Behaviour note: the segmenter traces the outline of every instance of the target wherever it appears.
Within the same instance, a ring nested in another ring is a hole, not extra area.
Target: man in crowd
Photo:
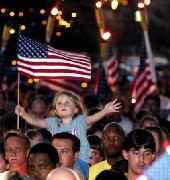
[[[9,164],[9,170],[17,171],[20,175],[25,176],[29,175],[28,174],[27,169],[27,159],[30,146],[30,142],[29,142],[28,138],[27,138],[22,134],[18,132],[10,132],[12,133],[8,133],[6,137],[4,142],[5,152],[5,158],[8,160]]]
[[[111,168],[117,161],[122,160],[122,148],[125,136],[123,129],[119,124],[113,122],[106,125],[103,130],[102,141],[102,145],[105,156],[105,160],[95,165],[90,167],[89,176],[89,180],[94,180],[97,175],[102,171],[104,170],[111,169]]]
[[[58,166],[59,160],[58,154],[56,150],[52,145],[44,143],[39,143],[32,147],[29,153],[28,160],[28,171],[31,178],[38,180],[45,180],[47,175],[51,170],[56,168]]]
[[[77,160],[79,156],[80,146],[80,140],[75,136],[67,132],[62,132],[54,135],[52,139],[52,144],[58,152],[59,156],[60,167],[66,167],[72,169],[79,175],[80,179],[84,179],[82,174],[84,174],[77,169],[74,169],[74,164],[76,160]]]
[[[127,174],[128,180],[134,180],[135,178],[143,173],[143,170],[151,164],[155,157],[155,143],[154,139],[152,135],[149,131],[142,129],[137,129],[130,132],[125,139],[122,154],[123,152],[123,156],[128,162],[128,172]]]

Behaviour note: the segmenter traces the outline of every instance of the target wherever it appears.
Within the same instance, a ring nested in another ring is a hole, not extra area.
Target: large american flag
[[[136,102],[134,106],[134,111],[138,111],[142,106],[144,101],[144,98],[148,95],[154,93],[156,90],[156,82],[155,69],[153,59],[149,42],[148,33],[144,31],[144,36],[142,36],[141,46],[140,53],[140,60],[139,71],[134,80],[132,85],[131,94],[132,98],[135,99]]]
[[[87,81],[91,79],[91,67],[90,58],[87,56],[83,54],[65,51],[56,49],[46,44],[41,43],[22,35],[19,35],[18,42],[18,55],[17,53],[18,59],[17,66],[19,73],[27,76],[31,78],[46,79],[60,79],[83,80]]]

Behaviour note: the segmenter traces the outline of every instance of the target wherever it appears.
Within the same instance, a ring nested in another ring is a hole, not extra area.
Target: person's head
[[[102,145],[104,153],[105,153],[106,159],[112,158],[116,158],[122,155],[121,153],[122,151],[122,146],[124,141],[125,135],[123,129],[119,124],[115,123],[110,123],[106,125],[103,130],[102,141]]]
[[[147,127],[146,130],[148,130],[153,136],[156,144],[156,148],[155,153],[156,153],[156,157],[160,156],[160,154],[161,154],[163,150],[162,145],[163,147],[164,136],[163,138],[163,133],[160,127]]]
[[[124,174],[124,173],[118,171],[112,170],[105,170],[101,172],[96,176],[95,180],[101,180],[106,179],[110,180],[112,179],[115,180],[113,179],[117,180],[118,179],[123,180],[127,180],[127,178]]]
[[[90,145],[92,156],[91,155],[91,160],[90,165],[92,166],[96,164],[97,163],[101,162],[104,158],[103,150],[101,146],[101,140],[98,136],[94,135],[89,135],[87,138]]]
[[[142,129],[136,129],[128,133],[128,134],[125,139],[122,153],[124,158],[128,161],[128,176],[130,177],[134,177],[141,174],[145,168],[149,166],[151,164],[155,157],[155,143],[154,139],[152,135],[149,131]]]
[[[31,129],[27,130],[25,134],[29,140],[31,145],[31,147],[32,147],[37,144],[39,143],[43,143],[43,138],[41,134],[38,130],[34,129]]]
[[[64,167],[73,168],[74,164],[74,162],[78,159],[80,148],[80,142],[79,138],[67,132],[62,132],[54,135],[52,139],[52,144],[58,152],[59,156],[60,164],[61,167]]]
[[[4,147],[4,143],[1,142],[0,145],[0,173],[7,169],[8,162],[7,161],[5,158],[5,152]]]
[[[57,93],[54,98],[53,107],[54,110],[53,110],[57,116],[58,116],[62,119],[67,118],[73,118],[75,116],[83,113],[83,108],[81,103],[77,96],[72,93],[68,91],[62,91],[58,93]]]
[[[80,178],[78,176],[72,169],[64,167],[60,167],[62,168],[57,168],[51,171],[47,176],[46,180],[80,180]]]
[[[159,126],[159,122],[157,118],[152,116],[144,116],[140,121],[140,123],[139,128],[143,128],[144,129],[148,127],[155,127]]]
[[[43,95],[36,95],[32,97],[31,97],[28,103],[28,112],[38,118],[45,118],[47,117],[48,103],[46,99]]]
[[[30,146],[30,143],[28,139],[24,134],[15,132],[11,132],[9,133],[8,133],[4,141],[5,153],[5,158],[8,160],[9,164],[9,169],[11,169],[13,170],[21,168],[26,167],[27,163],[27,159]]]
[[[49,172],[53,169],[55,169],[59,162],[59,158],[58,154],[56,150],[52,145],[44,143],[40,143],[38,144],[37,144],[31,148],[29,153],[28,160],[28,172],[30,176],[34,179],[34,178],[37,180],[45,180],[46,177]]]
[[[144,108],[145,108],[149,110],[153,115],[158,115],[160,112],[160,97],[157,95],[149,95],[145,97],[144,100],[144,106],[143,104]]]

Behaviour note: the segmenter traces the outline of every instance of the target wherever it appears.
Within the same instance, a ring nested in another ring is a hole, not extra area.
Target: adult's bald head
[[[123,138],[125,138],[125,133],[123,129],[119,124],[115,122],[110,122],[112,123],[109,123],[104,127],[103,132],[103,136],[106,132],[107,133],[110,131],[120,134],[122,137]]]
[[[80,179],[76,173],[71,169],[63,167],[59,168],[57,168],[51,171],[48,175],[46,179],[47,180],[80,180]]]

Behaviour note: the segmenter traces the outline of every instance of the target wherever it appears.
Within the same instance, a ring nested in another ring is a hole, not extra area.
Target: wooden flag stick
[[[20,74],[18,72],[18,85],[17,98],[17,102],[19,106],[19,102],[20,92]],[[19,130],[19,115],[17,115],[17,130]]]

